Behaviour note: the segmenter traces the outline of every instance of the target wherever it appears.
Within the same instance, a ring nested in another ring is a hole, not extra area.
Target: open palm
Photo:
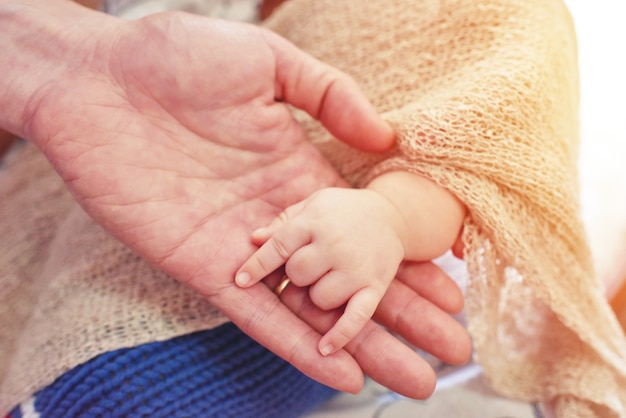
[[[273,219],[280,211],[322,187],[342,185],[341,179],[308,142],[285,103],[301,108],[317,118],[338,138],[366,150],[381,150],[391,145],[393,136],[349,78],[303,54],[286,41],[260,28],[181,14],[169,13],[131,22],[99,17],[95,38],[86,40],[54,80],[42,86],[28,103],[26,136],[35,141],[57,169],[78,201],[93,218],[148,261],[204,295],[250,335],[312,377],[343,390],[354,391],[361,387],[361,368],[345,350],[323,359],[316,350],[319,333],[289,311],[263,284],[244,290],[234,285],[234,272],[253,253],[249,232]],[[408,367],[405,372],[417,374],[417,369]],[[71,27],[62,36],[74,36]],[[322,317],[323,313],[317,312],[308,316]],[[384,344],[396,344],[389,337]]]
[[[259,28],[178,14],[168,14],[118,26],[103,52],[99,50],[90,66],[68,71],[68,77],[59,81],[40,94],[34,114],[33,127],[45,126],[45,137],[39,143],[85,209],[120,239],[157,266],[209,296],[231,286],[233,273],[251,249],[249,232],[268,221],[287,205],[305,197],[315,189],[340,182],[336,174],[305,139],[304,134],[287,107],[277,99],[289,100],[289,94],[299,97],[304,89],[309,110],[317,116],[325,95],[333,94],[329,74],[321,73],[319,79],[305,80],[306,85],[279,84],[277,48],[291,46]],[[345,108],[323,110],[333,112],[332,121],[350,120]],[[386,126],[370,123],[384,138]]]

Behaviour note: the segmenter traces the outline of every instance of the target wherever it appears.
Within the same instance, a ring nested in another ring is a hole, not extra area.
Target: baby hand
[[[256,244],[262,245],[242,266],[236,274],[236,283],[244,288],[253,285],[284,264],[286,274],[295,286],[310,286],[310,298],[319,308],[328,310],[338,308],[345,304],[345,311],[335,324],[320,340],[319,349],[324,356],[340,349],[358,334],[374,313],[404,257],[403,233],[408,230],[400,213],[385,197],[374,191],[362,189],[327,188],[319,191],[299,203],[288,208],[268,226],[254,232],[252,238]]]

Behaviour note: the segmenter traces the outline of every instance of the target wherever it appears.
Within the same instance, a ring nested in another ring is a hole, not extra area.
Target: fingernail
[[[322,347],[320,351],[323,356],[326,356],[330,354],[334,351],[334,349],[333,345],[329,344]]]
[[[244,271],[245,272],[241,272],[236,275],[235,280],[237,284],[238,285],[243,287],[244,286],[250,282],[251,278],[250,274]]]

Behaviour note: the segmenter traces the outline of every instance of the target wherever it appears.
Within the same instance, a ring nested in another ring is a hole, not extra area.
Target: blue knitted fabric
[[[34,406],[41,418],[116,417],[192,417],[281,418],[296,417],[314,409],[332,397],[337,392],[310,379],[245,335],[231,323],[214,329],[195,333],[163,342],[156,342],[129,349],[122,349],[100,355],[92,360],[71,370],[35,395]],[[19,405],[10,415],[15,418],[22,417]]]

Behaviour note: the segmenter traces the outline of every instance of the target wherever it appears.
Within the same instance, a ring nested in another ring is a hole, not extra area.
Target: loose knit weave
[[[425,176],[452,190],[470,209],[463,236],[470,278],[466,308],[477,357],[494,389],[509,397],[552,402],[559,417],[626,417],[626,341],[596,282],[578,213],[576,172],[578,88],[575,36],[570,16],[560,0],[291,0],[278,10],[267,24],[308,52],[352,75],[398,133],[398,147],[380,157],[356,152],[332,139],[315,123],[300,115],[313,141],[351,183],[361,186],[378,174],[392,170],[408,170]],[[51,381],[62,372],[105,351],[172,337],[221,324],[226,319],[199,297],[148,266],[94,225],[73,201],[43,157],[31,147],[20,152],[0,174],[0,345],[0,413]]]
[[[379,110],[392,123],[398,134],[398,147],[383,159],[360,156],[329,138],[314,123],[308,123],[311,137],[347,178],[359,185],[388,170],[406,170],[423,175],[452,190],[470,210],[463,236],[470,278],[467,294],[467,312],[477,357],[491,386],[504,395],[526,400],[551,400],[559,417],[626,416],[626,340],[594,277],[577,201],[578,85],[575,35],[570,15],[560,0],[477,0],[425,1],[291,0],[273,18],[269,25],[305,50],[354,76]]]
[[[162,342],[156,342],[105,353],[71,370],[12,412],[10,418],[20,418],[23,412],[33,409],[43,418],[145,417],[260,418],[295,418],[317,407],[334,395],[335,391],[305,376],[288,363],[275,355],[244,334],[232,324],[228,323],[208,331],[201,331]]]

